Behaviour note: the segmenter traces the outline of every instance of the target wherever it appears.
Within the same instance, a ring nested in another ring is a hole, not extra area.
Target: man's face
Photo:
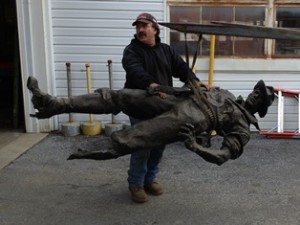
[[[252,91],[248,96],[245,102],[245,103],[247,107],[252,109],[256,111],[258,111],[259,107],[262,105],[263,101],[261,94],[261,91],[258,89],[256,89]]]
[[[152,46],[156,45],[155,44],[155,36],[157,32],[154,27],[153,27],[151,23],[146,23],[138,22],[136,25],[136,35],[139,41],[140,41],[145,44]]]

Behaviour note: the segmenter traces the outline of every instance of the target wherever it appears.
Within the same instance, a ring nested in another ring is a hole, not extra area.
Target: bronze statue
[[[254,88],[245,101],[241,96],[237,98],[227,90],[216,88],[201,91],[206,100],[206,104],[202,104],[197,95],[188,88],[176,88],[160,86],[148,90],[130,89],[113,90],[106,88],[97,89],[93,94],[76,96],[69,98],[58,98],[42,92],[39,88],[37,80],[30,76],[26,86],[33,93],[32,102],[37,113],[30,115],[39,119],[48,118],[58,114],[67,113],[116,114],[122,112],[130,116],[146,120],[127,129],[115,132],[111,136],[111,148],[106,151],[87,151],[81,150],[71,155],[68,159],[85,159],[104,160],[116,158],[140,150],[168,144],[179,141],[184,141],[186,147],[200,156],[207,161],[219,165],[230,159],[236,159],[243,153],[243,149],[250,138],[250,125],[252,124],[259,129],[254,113],[258,113],[263,118],[274,99],[274,88],[265,84],[263,80],[258,81]],[[202,137],[206,137],[213,130],[223,138],[221,149],[212,149],[200,142]],[[166,93],[165,99],[159,96],[160,91]]]

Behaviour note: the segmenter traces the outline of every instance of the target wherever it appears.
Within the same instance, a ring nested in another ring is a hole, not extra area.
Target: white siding
[[[125,79],[125,73],[121,64],[122,54],[125,46],[129,44],[135,32],[134,28],[131,24],[139,14],[146,11],[154,15],[160,21],[165,21],[165,3],[163,0],[135,1],[112,1],[60,0],[51,0],[52,25],[55,73],[56,94],[59,96],[67,96],[66,68],[65,63],[70,61],[72,72],[72,95],[87,94],[85,66],[88,62],[91,66],[92,90],[101,87],[109,87],[107,60],[112,60],[113,80],[113,89],[119,89],[123,87]],[[95,119],[103,122],[107,122],[111,119],[110,115],[96,115]],[[87,121],[89,116],[81,114],[75,114],[74,118],[79,121]],[[59,115],[58,120],[59,124],[68,120],[68,115]],[[127,121],[128,119],[126,115],[121,114],[116,117],[117,120]],[[164,32],[162,29],[161,34],[162,40],[164,40]]]
[[[221,87],[221,88],[230,90],[235,96],[241,95],[242,97],[246,98],[251,91],[258,80],[264,80],[267,85],[275,88],[296,91],[300,91],[300,59],[215,59],[215,67],[213,79],[213,85]],[[287,130],[296,130],[298,127],[298,99],[285,97],[285,101],[284,128]],[[276,127],[277,123],[277,97],[275,101],[269,109],[266,117],[262,118],[257,117],[261,130],[268,130]],[[209,59],[199,59],[197,66],[197,74],[200,79],[204,81],[208,81],[208,73]]]
[[[131,24],[138,14],[145,11],[149,12],[155,16],[160,21],[166,21],[167,16],[166,3],[164,0],[115,1],[83,0],[51,0],[52,29],[53,39],[53,55],[55,71],[55,75],[56,94],[60,96],[67,96],[66,70],[65,63],[69,61],[72,65],[72,87],[73,95],[86,94],[85,64],[90,62],[92,77],[92,89],[109,86],[107,60],[110,59],[113,61],[113,88],[118,89],[122,88],[124,83],[125,74],[121,64],[122,53],[124,48],[130,41],[135,31]],[[298,59],[228,59],[224,58],[215,60],[215,64],[214,85],[232,91],[236,96],[241,95],[246,98],[249,93],[258,80],[263,79],[267,85],[290,90],[300,90],[300,64]],[[298,111],[296,99],[287,99],[285,106],[285,129],[292,130],[297,128],[297,117]],[[274,128],[277,121],[277,99],[270,108],[266,117],[262,119],[258,118],[260,123],[260,127],[264,130]],[[209,63],[208,59],[198,59],[197,66],[197,75],[202,81],[207,81],[208,77],[208,67]],[[111,119],[110,115],[97,115],[95,119],[107,122]],[[74,118],[81,122],[89,119],[87,115],[76,114]],[[59,124],[68,120],[68,115],[60,115],[58,118]],[[122,114],[117,116],[117,120],[127,121],[127,116]],[[161,33],[163,41],[167,40],[164,29]],[[179,82],[175,81],[176,86],[182,85]]]

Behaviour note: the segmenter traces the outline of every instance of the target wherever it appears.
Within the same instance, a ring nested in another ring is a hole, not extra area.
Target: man
[[[195,94],[185,90],[184,91],[173,88],[166,88],[162,86],[157,87],[148,91],[135,89],[123,89],[116,91],[104,88],[96,90],[94,94],[88,95],[76,96],[69,98],[57,98],[44,93],[38,88],[38,84],[35,78],[29,77],[27,85],[33,95],[32,102],[37,112],[31,116],[35,117],[39,119],[46,118],[63,113],[82,113],[105,114],[113,113],[116,114],[123,112],[129,116],[146,120],[134,125],[130,128],[125,130],[114,132],[111,137],[112,144],[112,148],[105,151],[91,151],[93,152],[79,151],[71,155],[68,159],[87,159],[104,160],[116,158],[127,154],[169,144],[180,140],[185,142],[185,146],[190,150],[196,153],[207,161],[215,164],[220,165],[230,159],[237,159],[243,152],[244,147],[250,139],[250,125],[252,124],[259,129],[254,113],[258,113],[261,118],[266,115],[268,108],[274,100],[274,89],[270,86],[266,86],[262,80],[258,81],[254,88],[245,101],[240,95],[236,100],[233,94],[226,90],[214,88],[203,92],[205,99],[211,105],[201,104],[201,100]],[[213,129],[217,134],[223,137],[223,141],[220,149],[210,149],[201,145],[199,137],[206,133],[210,134]],[[164,99],[159,96],[158,91],[163,91],[167,92]]]
[[[132,24],[135,28],[136,32],[130,44],[124,50],[122,61],[123,68],[126,72],[126,77],[125,88],[132,89],[141,89],[143,90],[161,85],[173,86],[172,77],[178,77],[182,82],[186,82],[189,69],[187,65],[177,53],[167,45],[161,42],[159,35],[160,31],[156,18],[152,15],[148,13],[141,13]],[[142,151],[138,151],[131,154],[129,170],[128,171],[128,182],[133,201],[142,203],[148,200],[145,190],[154,195],[160,195],[164,192],[162,185],[156,181],[156,176],[159,171],[159,164],[163,155],[164,145],[155,147],[155,148]],[[143,121],[134,117],[130,117],[131,126]],[[165,97],[164,92],[158,92],[161,98]],[[193,80],[199,81],[193,74]]]

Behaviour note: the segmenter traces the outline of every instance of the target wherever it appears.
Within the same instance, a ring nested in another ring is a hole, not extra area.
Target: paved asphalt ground
[[[102,135],[98,138],[76,137],[63,137],[58,134],[51,134],[0,171],[0,225],[136,225],[265,225],[300,225],[300,154],[299,139],[270,139],[254,134],[251,140],[246,147],[243,155],[238,159],[219,166],[209,164],[193,153],[185,149],[181,143],[176,143],[168,146],[163,159],[159,176],[159,181],[165,186],[165,193],[161,196],[151,196],[150,201],[144,204],[136,204],[130,200],[126,182],[129,156],[107,161],[79,160],[66,161],[66,158],[79,146],[87,144],[92,145],[99,144],[100,148],[105,148],[108,139]],[[214,145],[220,144],[221,139],[215,138]]]

